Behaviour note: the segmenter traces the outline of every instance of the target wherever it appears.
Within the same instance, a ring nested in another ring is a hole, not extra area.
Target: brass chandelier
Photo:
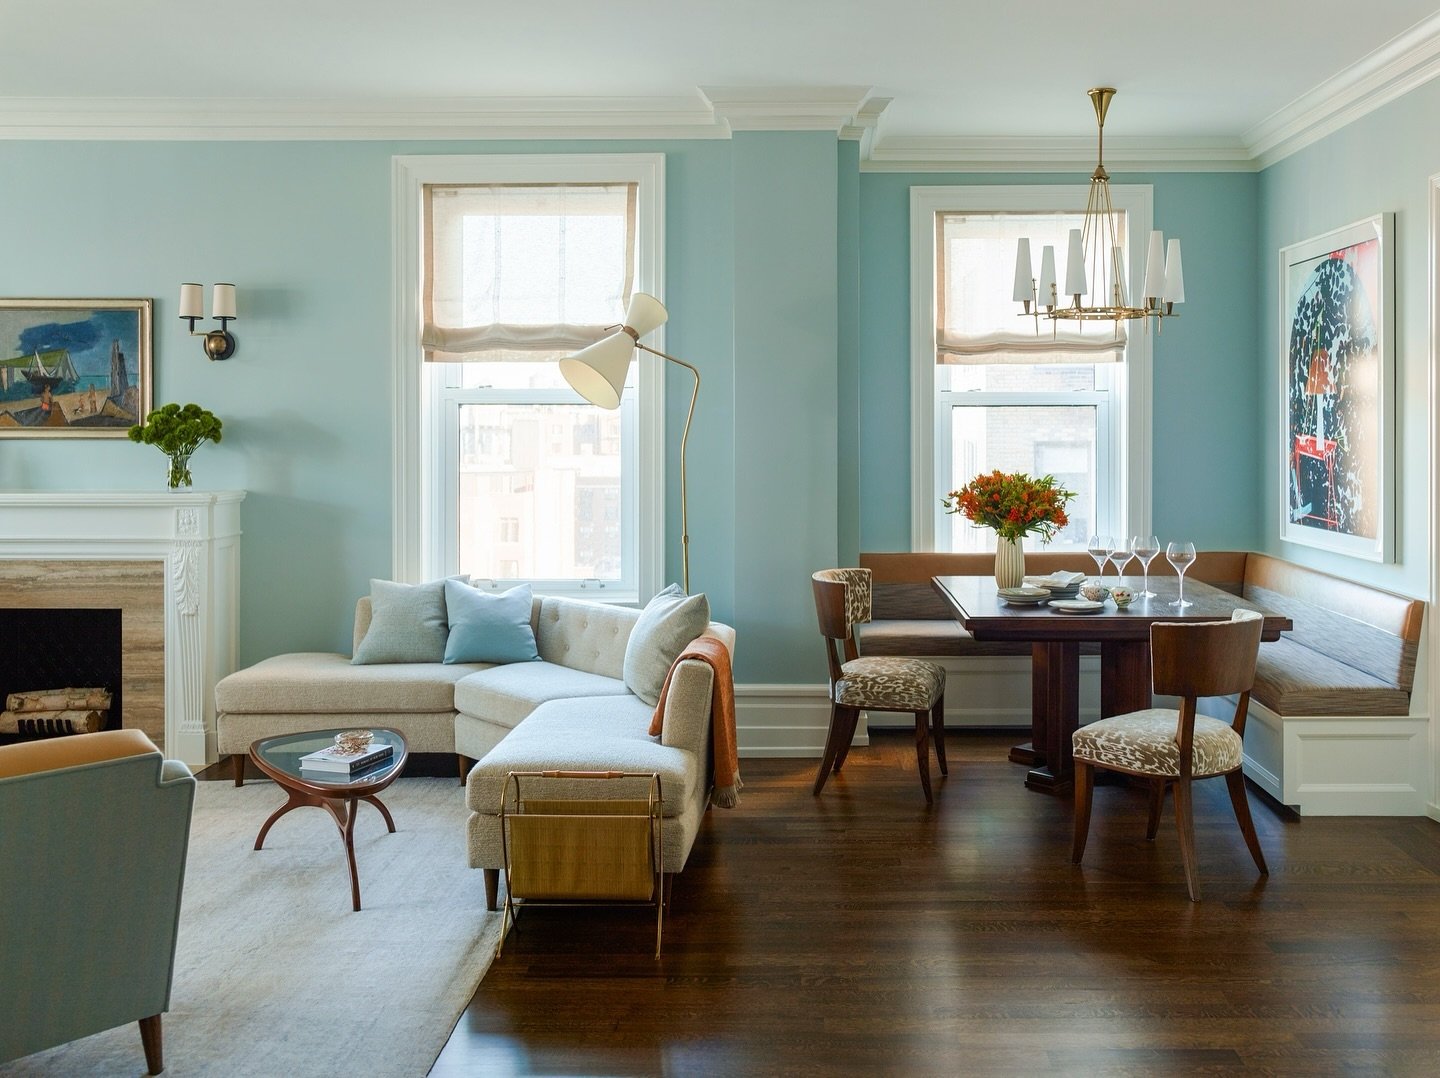
[[[1064,293],[1072,300],[1067,306],[1060,303],[1053,246],[1044,246],[1038,280],[1033,274],[1029,238],[1018,240],[1013,299],[1023,304],[1022,316],[1035,317],[1037,331],[1040,316],[1055,321],[1113,321],[1118,332],[1121,321],[1154,318],[1158,326],[1165,317],[1175,317],[1174,305],[1184,301],[1183,271],[1179,239],[1171,238],[1167,248],[1160,230],[1150,232],[1142,301],[1137,305],[1128,300],[1124,254],[1110,192],[1109,175],[1103,164],[1104,121],[1116,89],[1101,86],[1088,91],[1096,115],[1098,131],[1097,165],[1091,176],[1082,229],[1069,230]]]

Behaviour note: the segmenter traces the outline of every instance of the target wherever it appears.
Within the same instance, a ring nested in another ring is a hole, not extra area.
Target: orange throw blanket
[[[661,734],[668,693],[676,667],[685,659],[697,659],[710,665],[714,673],[712,693],[712,750],[713,786],[712,803],[725,808],[737,807],[742,784],[738,770],[734,684],[730,653],[722,641],[712,637],[700,637],[695,640],[679,655],[666,676],[649,730],[651,736]]]

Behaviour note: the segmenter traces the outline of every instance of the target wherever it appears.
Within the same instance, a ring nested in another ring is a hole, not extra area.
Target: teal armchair
[[[120,730],[0,747],[0,996],[5,1011],[0,1026],[0,1063],[117,1026],[138,1021],[150,1074],[163,1071],[161,1016],[168,1008],[195,781],[183,763],[165,760],[143,732]]]

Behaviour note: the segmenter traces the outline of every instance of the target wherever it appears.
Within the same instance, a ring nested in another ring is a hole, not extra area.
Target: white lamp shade
[[[1183,270],[1180,242],[1178,239],[1171,239],[1168,244],[1165,266],[1165,277],[1163,299],[1167,302],[1179,303],[1184,301],[1185,295],[1184,291]]]
[[[1143,296],[1149,299],[1158,299],[1163,295],[1165,286],[1164,244],[1162,232],[1157,229],[1150,232],[1143,289]]]
[[[1038,287],[1039,299],[1040,304],[1048,306],[1054,303],[1053,294],[1056,283],[1055,256],[1054,247],[1047,245],[1042,248],[1041,270]]]
[[[204,317],[202,306],[202,286],[197,283],[185,283],[181,285],[179,304],[179,317],[183,319],[199,319]]]
[[[1081,229],[1070,229],[1069,234],[1066,273],[1065,294],[1070,296],[1087,294],[1086,272]]]
[[[1013,294],[1014,302],[1024,302],[1032,299],[1033,277],[1033,266],[1031,258],[1029,238],[1020,238],[1017,242],[1017,248]]]
[[[613,410],[619,407],[635,344],[634,340],[626,333],[620,330],[570,356],[559,361],[559,370],[571,387],[589,402],[599,407]],[[659,309],[663,320],[664,308],[650,297],[645,297],[652,300]]]
[[[645,293],[637,292],[632,295],[627,310],[624,324],[634,330],[639,337],[643,337],[663,325],[668,317],[668,312],[662,303],[653,296]]]
[[[224,283],[218,283],[213,286],[212,299],[212,318],[236,318],[236,290],[234,284]]]

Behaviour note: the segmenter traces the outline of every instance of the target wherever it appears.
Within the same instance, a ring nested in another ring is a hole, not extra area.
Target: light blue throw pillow
[[[539,660],[536,639],[531,625],[532,591],[530,584],[520,585],[495,596],[457,581],[446,580],[445,597],[449,621],[449,636],[444,649],[444,664],[481,662],[501,664]]]
[[[678,584],[672,584],[652,597],[635,624],[628,639],[623,665],[623,679],[626,685],[641,701],[652,707],[656,706],[667,673],[685,646],[702,634],[709,624],[710,612],[706,594],[687,596]]]
[[[448,634],[444,586],[451,581],[437,581],[413,585],[390,581],[371,579],[371,622],[351,661],[355,665],[440,662],[444,654]]]

